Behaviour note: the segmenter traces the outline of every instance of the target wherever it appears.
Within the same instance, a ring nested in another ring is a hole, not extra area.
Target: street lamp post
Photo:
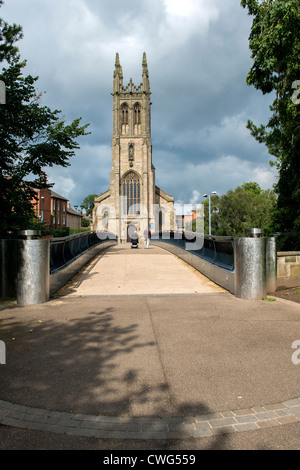
[[[203,197],[208,197],[209,199],[209,235],[211,235],[211,195],[216,195],[217,193],[218,192],[214,191],[208,194],[204,194]]]
[[[41,196],[42,202],[42,217],[41,218],[43,223],[44,221],[44,196]]]

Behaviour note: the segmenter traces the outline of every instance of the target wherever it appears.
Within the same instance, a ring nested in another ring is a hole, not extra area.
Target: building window
[[[125,175],[123,182],[122,196],[123,194],[123,213],[131,215],[136,215],[140,210],[140,182],[139,178],[137,174],[133,172],[130,172]]]
[[[65,227],[66,223],[66,217],[67,216],[63,215],[63,224]]]
[[[123,103],[121,107],[121,130],[122,134],[126,134],[128,132],[129,126],[129,109],[127,104],[125,103]]]
[[[134,134],[140,134],[141,132],[141,106],[139,103],[135,103],[133,111],[134,117],[133,122],[134,120]]]
[[[63,203],[63,212],[67,211],[66,210],[66,205],[67,204]]]
[[[56,199],[52,199],[52,208],[54,212],[56,209]]]
[[[60,202],[58,199],[57,204],[57,210],[60,211]]]

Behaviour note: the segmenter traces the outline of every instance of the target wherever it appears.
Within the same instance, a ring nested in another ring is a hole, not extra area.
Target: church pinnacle
[[[146,52],[144,52],[143,55],[143,60],[142,64],[143,68],[143,76],[144,74],[148,77],[149,76],[147,62],[146,56]]]
[[[146,56],[146,52],[144,52],[143,55],[142,68],[143,66],[143,91],[148,93],[150,92],[149,75],[148,69]]]
[[[119,61],[119,53],[116,53],[115,66],[114,77],[116,77],[116,75],[119,75],[120,78],[123,78],[123,75],[122,68]]]
[[[114,93],[119,93],[123,91],[127,91],[128,88],[131,92],[135,88],[132,79],[130,79],[130,83],[123,89],[123,73],[119,58],[119,54],[117,51],[115,59],[114,80]],[[141,85],[143,92],[149,94],[150,92],[149,74],[146,55],[146,52],[143,53],[142,68],[142,74],[143,80]]]
[[[119,53],[116,53],[115,65],[114,76],[114,92],[118,92],[121,90],[123,83],[123,75],[122,68],[119,61]]]

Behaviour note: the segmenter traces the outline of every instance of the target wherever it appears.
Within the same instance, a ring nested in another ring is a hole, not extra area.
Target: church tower
[[[105,205],[112,205],[114,209],[116,222],[115,230],[120,242],[129,240],[128,229],[135,230],[141,234],[147,226],[155,232],[162,228],[163,218],[167,219],[166,214],[162,215],[162,209],[158,209],[161,205],[165,206],[164,212],[173,208],[174,199],[155,186],[155,170],[152,161],[151,126],[151,93],[146,55],[144,51],[142,63],[142,82],[136,87],[131,78],[127,85],[123,86],[123,73],[118,52],[116,55],[113,79],[113,123],[112,146],[112,166],[110,176],[110,189],[96,198],[93,216],[93,228],[100,230],[98,222],[102,222],[102,229],[107,227],[112,211],[105,210]]]

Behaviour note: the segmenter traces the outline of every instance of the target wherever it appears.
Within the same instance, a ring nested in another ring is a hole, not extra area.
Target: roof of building
[[[68,199],[62,196],[55,192],[56,191],[51,190],[51,197],[57,198],[60,199],[67,201],[68,201]]]
[[[81,213],[76,211],[75,209],[71,208],[67,208],[67,212],[70,214],[75,215],[81,217],[83,217],[83,213],[82,215]]]

